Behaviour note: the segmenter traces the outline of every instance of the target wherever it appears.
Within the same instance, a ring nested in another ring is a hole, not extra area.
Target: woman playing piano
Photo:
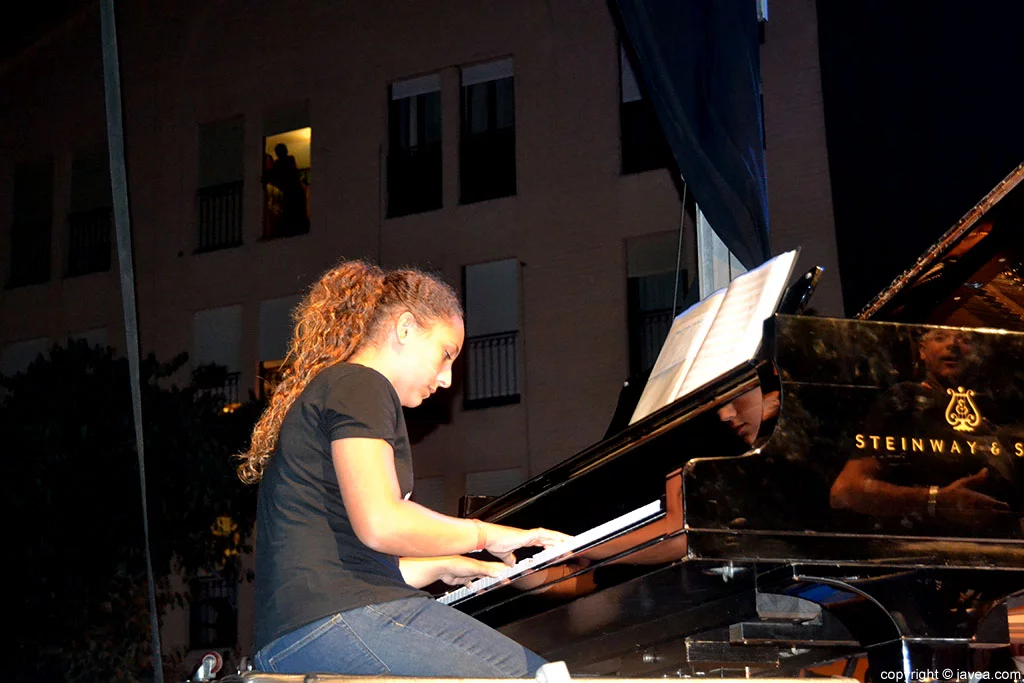
[[[247,483],[260,482],[257,511],[254,662],[259,670],[286,673],[323,672],[372,675],[475,677],[531,677],[544,660],[469,616],[439,603],[418,589],[439,580],[454,586],[497,573],[505,565],[460,556],[481,549],[511,564],[518,547],[555,545],[568,537],[545,529],[526,530],[441,515],[410,501],[413,473],[402,407],[415,407],[437,389],[450,386],[452,365],[464,342],[462,309],[453,290],[434,276],[412,269],[386,271],[365,262],[349,261],[326,272],[299,305],[282,379],[254,431],[251,448],[242,455],[239,477]]]

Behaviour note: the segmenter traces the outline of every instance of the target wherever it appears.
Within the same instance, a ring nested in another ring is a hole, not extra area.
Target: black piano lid
[[[898,277],[855,316],[859,319],[1024,331],[1024,181],[1024,162],[998,184],[918,259],[912,267]]]

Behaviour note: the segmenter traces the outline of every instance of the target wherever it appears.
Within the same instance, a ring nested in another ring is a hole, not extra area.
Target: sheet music
[[[775,312],[787,284],[797,256],[797,251],[789,251],[734,279],[727,288],[716,292],[676,317],[631,419],[631,424],[733,369],[754,357],[760,345],[764,320]]]
[[[760,345],[764,320],[774,312],[784,290],[796,258],[796,251],[791,251],[774,258],[757,268],[735,279],[729,286],[714,321],[674,399],[685,395],[754,357]]]
[[[674,320],[636,408],[630,420],[630,424],[655,411],[673,400],[715,318],[726,292],[724,288],[715,292],[677,316]]]

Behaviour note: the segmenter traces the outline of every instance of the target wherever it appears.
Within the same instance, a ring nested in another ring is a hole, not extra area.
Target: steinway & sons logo
[[[955,430],[960,432],[973,431],[981,422],[981,416],[977,406],[972,399],[975,394],[973,390],[965,390],[963,386],[959,386],[955,391],[950,388],[946,391],[951,397],[945,412],[945,419]]]
[[[855,445],[858,450],[872,450],[878,452],[900,453],[927,452],[935,454],[973,454],[979,451],[999,456],[1004,446],[997,440],[986,441],[974,439],[950,439],[938,437],[860,434],[855,434]],[[957,432],[961,433],[974,431],[982,422],[981,412],[974,400],[975,392],[960,386],[956,390],[947,389],[950,400],[945,410],[944,416],[947,423]],[[1024,442],[1013,442],[1012,447],[1013,454],[1018,457],[1024,457]]]

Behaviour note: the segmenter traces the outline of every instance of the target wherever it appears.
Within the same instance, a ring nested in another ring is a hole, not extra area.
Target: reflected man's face
[[[919,344],[919,355],[928,373],[948,384],[955,382],[963,375],[967,368],[969,347],[961,337],[954,330],[931,330],[921,337]]]

